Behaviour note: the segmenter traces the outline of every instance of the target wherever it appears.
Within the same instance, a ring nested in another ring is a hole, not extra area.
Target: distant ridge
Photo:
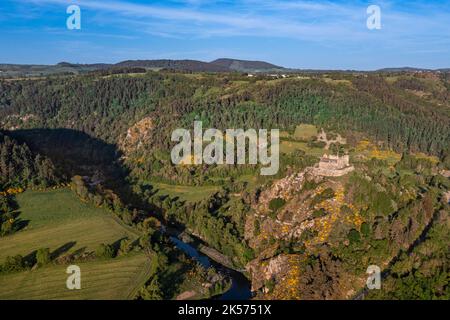
[[[421,68],[407,67],[400,67],[398,68],[385,68],[377,70],[377,71],[382,72],[417,72],[432,71],[434,70]]]
[[[227,69],[237,71],[257,71],[278,70],[284,70],[285,68],[267,62],[261,61],[257,61],[239,60],[235,59],[221,58],[210,62],[210,65],[215,65],[220,66]]]
[[[118,67],[141,67],[145,68],[168,69],[197,72],[227,72],[231,70],[227,68],[217,65],[212,64],[205,62],[194,60],[172,60],[162,59],[160,60],[131,60],[120,62],[114,65]]]
[[[214,73],[227,72],[260,73],[272,73],[276,74],[287,73],[322,73],[345,72],[357,73],[380,72],[450,72],[450,68],[445,68],[434,70],[408,67],[390,68],[385,68],[373,71],[344,70],[296,69],[287,68],[262,61],[241,60],[226,58],[222,58],[209,62],[188,59],[180,60],[161,59],[153,60],[128,60],[113,64],[100,63],[92,64],[82,64],[66,62],[61,62],[55,65],[31,65],[9,64],[0,64],[0,77],[4,78],[31,77],[35,77],[53,75],[65,75],[78,74],[98,71],[116,73],[138,72],[135,69],[139,68],[139,72],[144,72],[147,70],[170,70],[192,72],[210,72]]]
[[[55,65],[58,67],[77,68],[87,68],[102,69],[109,68],[114,65],[110,64],[101,63],[93,64],[77,64],[66,62],[61,62]]]
[[[20,77],[33,76],[43,76],[61,74],[76,74],[102,70],[132,68],[142,68],[156,70],[166,69],[171,70],[193,72],[259,72],[251,66],[254,66],[262,70],[268,70],[274,68],[281,68],[269,63],[258,61],[250,61],[226,59],[220,59],[213,62],[207,62],[195,60],[181,60],[160,59],[156,60],[128,60],[113,64],[105,64],[101,63],[93,64],[81,64],[66,62],[61,62],[55,65],[29,65],[7,64],[0,64],[0,76]]]
[[[404,67],[397,67],[399,68],[394,67],[392,68],[386,68],[375,70],[378,72],[449,72],[450,70],[450,68],[430,69],[424,68]]]

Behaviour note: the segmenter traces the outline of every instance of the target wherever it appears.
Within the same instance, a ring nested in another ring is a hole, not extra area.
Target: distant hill
[[[434,70],[421,68],[407,67],[399,67],[397,68],[385,68],[377,70],[379,72],[423,72],[432,71]]]
[[[121,62],[114,65],[116,67],[138,67],[160,69],[169,69],[186,71],[199,72],[226,72],[230,71],[228,68],[217,65],[215,65],[205,62],[194,60],[172,60],[163,59],[159,60],[130,60]]]
[[[55,65],[27,65],[5,64],[0,64],[0,75],[6,77],[21,77],[44,76],[58,74],[76,74],[100,70],[131,68],[159,69],[167,69],[180,71],[197,72],[270,72],[277,72],[288,69],[262,61],[252,61],[229,59],[218,59],[211,62],[207,62],[195,60],[181,60],[160,59],[156,60],[128,60],[113,64],[105,64],[101,63],[95,64],[79,64],[67,62],[61,62]]]
[[[286,68],[263,61],[256,61],[222,58],[210,62],[206,62],[197,60],[172,60],[168,59],[148,60],[128,60],[113,64],[98,63],[94,64],[81,64],[66,62],[61,62],[55,65],[29,65],[7,64],[0,64],[0,77],[7,78],[34,77],[39,77],[51,75],[68,75],[100,71],[105,74],[136,72],[138,67],[143,73],[146,70],[158,70],[165,69],[190,72],[233,72],[256,73],[319,73],[344,72],[359,73],[368,71],[346,70],[324,70],[302,69],[294,69]],[[373,72],[430,72],[434,71],[449,72],[450,68],[434,70],[406,67],[400,67],[398,68],[384,68]]]
[[[113,66],[113,64],[100,63],[94,64],[75,64],[67,62],[61,62],[57,64],[56,67],[66,67],[78,69],[87,68],[94,69],[104,69],[109,68]]]
[[[99,70],[104,70],[112,67],[114,65],[106,64],[74,64],[66,62],[62,62],[55,65],[29,65],[7,64],[0,64],[0,77],[9,77],[13,78],[28,77],[39,77],[53,75],[70,75],[84,73]]]
[[[281,70],[285,69],[285,68],[269,63],[262,61],[254,61],[240,60],[223,58],[219,59],[210,62],[210,66],[211,65],[219,66],[230,70],[237,71],[243,71],[241,72],[250,71],[264,71],[277,70]]]
[[[223,59],[218,59],[211,62],[206,62],[194,60],[169,60],[165,59],[159,60],[130,60],[121,62],[113,66],[126,67],[137,67],[165,69],[183,70],[197,72],[228,72],[232,71],[245,72],[252,72],[277,71],[285,70],[285,68],[269,63],[262,61],[252,61],[231,59],[221,58]]]

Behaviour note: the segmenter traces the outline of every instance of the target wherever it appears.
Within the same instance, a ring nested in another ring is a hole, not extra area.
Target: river
[[[177,248],[178,248],[184,252],[189,256],[200,263],[200,264],[206,268],[213,266],[219,271],[224,274],[229,276],[232,282],[230,289],[221,295],[214,298],[220,300],[247,300],[252,297],[250,281],[241,273],[226,267],[211,259],[205,255],[199,252],[196,248],[189,244],[182,241],[178,238],[172,235],[170,238]]]

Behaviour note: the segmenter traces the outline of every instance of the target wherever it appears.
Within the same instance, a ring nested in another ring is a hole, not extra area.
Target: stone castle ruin
[[[345,155],[341,157],[338,155],[329,155],[325,154],[325,155],[321,157],[320,161],[314,168],[314,174],[322,176],[337,177],[345,175],[353,171],[354,167],[350,163],[349,155]]]

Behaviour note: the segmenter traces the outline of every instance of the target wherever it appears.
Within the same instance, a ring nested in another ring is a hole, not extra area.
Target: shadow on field
[[[22,230],[28,226],[30,222],[30,220],[24,220],[20,218],[21,211],[16,211],[12,213],[12,216],[14,220],[13,230],[16,232]]]
[[[127,240],[130,238],[126,237],[123,237],[117,240],[113,243],[111,245],[114,251],[115,255],[117,255],[120,249],[120,247],[122,240]]]
[[[57,259],[66,253],[77,244],[74,240],[63,245],[52,252],[50,254],[50,260],[53,261]],[[37,250],[35,250],[23,257],[23,261],[26,266],[31,267],[35,266],[37,262],[36,253],[37,255]]]
[[[31,267],[36,263],[36,255],[37,251],[35,250],[33,251],[24,257],[23,256],[23,260],[22,260],[25,265]]]
[[[56,249],[56,250],[51,253],[51,260],[57,259],[58,258],[69,251],[72,248],[76,245],[76,242],[74,241],[70,241],[72,242],[69,242]]]

